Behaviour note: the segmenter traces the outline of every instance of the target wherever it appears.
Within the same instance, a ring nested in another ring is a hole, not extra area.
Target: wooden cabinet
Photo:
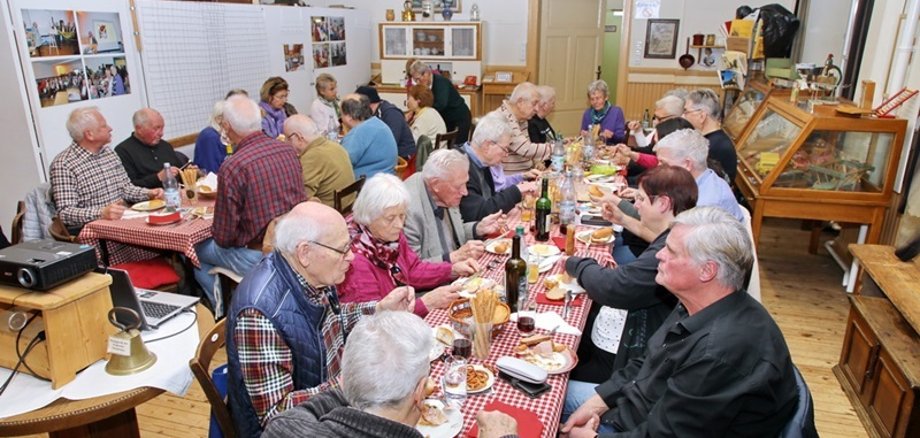
[[[888,298],[889,291],[897,295],[910,291],[916,292],[917,278],[920,274],[917,264],[898,262],[893,255],[893,248],[876,245],[852,245],[851,250],[869,276],[864,279],[862,292],[850,297],[851,307],[840,361],[833,371],[870,435],[874,437],[920,437],[920,337],[915,326],[904,317],[905,313]],[[920,297],[913,293],[911,298],[900,301],[913,308],[909,312],[915,311],[920,305]]]
[[[476,77],[476,84],[480,83],[482,71],[482,31],[481,22],[450,22],[385,22],[379,24],[379,40],[382,82],[386,84],[400,84],[405,77],[406,60],[415,58],[430,65],[452,79],[455,84],[464,83],[465,77],[472,76]]]

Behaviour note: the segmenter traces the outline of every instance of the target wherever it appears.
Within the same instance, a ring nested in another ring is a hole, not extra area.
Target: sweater
[[[445,134],[447,131],[445,123],[442,117],[437,111],[430,107],[421,107],[416,113],[411,126],[412,135],[417,143],[418,138],[423,135],[427,136],[433,143],[436,139],[437,135]]]
[[[303,172],[303,182],[308,199],[316,200],[330,207],[334,207],[334,192],[342,190],[355,181],[355,178],[348,155],[342,146],[323,137],[318,137],[309,144],[304,152],[300,154],[300,160]],[[354,197],[350,199],[345,199],[344,206],[350,205]]]
[[[161,140],[154,146],[150,146],[143,143],[133,134],[116,146],[114,150],[119,157],[132,184],[140,187],[151,188],[163,187],[157,173],[163,170],[164,163],[168,162],[174,167],[180,167],[186,163],[187,159],[181,159],[172,146],[165,141]]]
[[[273,418],[268,424],[262,438],[298,438],[302,437],[321,438],[376,438],[381,437],[404,438],[421,438],[422,434],[413,427],[349,407],[341,391],[337,390],[319,394],[308,401]]]
[[[431,88],[434,98],[433,106],[441,115],[444,120],[448,131],[456,129],[458,130],[457,136],[455,140],[455,144],[462,144],[466,142],[469,137],[471,122],[471,116],[470,109],[463,98],[456,89],[450,80],[437,74],[432,74],[432,84]]]
[[[405,159],[416,154],[416,144],[409,126],[402,111],[388,101],[381,101],[378,107],[375,115],[385,123],[390,129],[397,144],[398,152],[399,156]]]
[[[227,147],[222,142],[220,133],[209,125],[200,132],[195,142],[194,159],[195,164],[201,169],[206,172],[218,173],[221,165],[227,156]]]
[[[613,136],[606,140],[606,144],[612,144],[625,143],[627,138],[625,117],[621,108],[617,106],[611,106],[607,113],[600,123],[601,126],[599,134],[607,130],[612,132]],[[592,114],[593,108],[590,107],[584,112],[581,124],[581,130],[584,131],[588,130],[592,121]]]
[[[369,179],[375,174],[383,172],[393,174],[397,161],[397,145],[392,133],[386,124],[378,118],[373,117],[362,122],[349,131],[343,139],[342,144],[347,151],[356,177],[364,175]]]
[[[734,143],[722,129],[719,129],[704,135],[709,141],[709,150],[708,159],[718,161],[729,180],[733,186],[737,173],[737,155]]]

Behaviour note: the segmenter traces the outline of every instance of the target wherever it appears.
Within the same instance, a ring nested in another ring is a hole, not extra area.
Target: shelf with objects
[[[886,208],[890,205],[906,124],[904,119],[882,119],[870,117],[849,117],[836,114],[832,105],[819,105],[811,112],[788,101],[789,97],[771,96],[757,111],[737,142],[738,166],[737,186],[753,208],[752,225],[754,240],[758,241],[763,217],[774,217],[819,220],[861,224],[868,226],[865,243],[878,243]]]
[[[482,22],[469,22],[450,21],[446,22],[383,22],[378,25],[381,66],[380,82],[377,88],[382,98],[405,110],[407,67],[407,60],[417,59],[429,65],[433,70],[450,79],[456,86],[469,107],[474,118],[479,114],[480,88],[482,76]]]

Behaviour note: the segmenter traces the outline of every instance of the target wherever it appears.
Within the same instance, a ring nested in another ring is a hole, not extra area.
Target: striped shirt
[[[511,142],[508,148],[508,156],[503,160],[504,172],[511,175],[527,171],[534,168],[536,162],[541,162],[550,158],[553,145],[549,143],[531,143],[529,136],[527,120],[519,121],[511,111],[510,104],[506,99],[497,111],[506,119],[511,129]]]

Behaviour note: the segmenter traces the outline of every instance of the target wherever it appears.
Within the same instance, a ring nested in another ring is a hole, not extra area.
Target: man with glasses
[[[284,134],[288,143],[294,148],[298,155],[301,163],[304,188],[309,199],[316,200],[330,207],[334,207],[334,192],[343,189],[354,182],[355,178],[349,157],[344,148],[339,144],[327,139],[318,129],[314,121],[308,116],[298,114],[288,118],[284,124]],[[344,201],[344,208],[353,202],[353,195]]]
[[[711,89],[699,89],[690,93],[685,100],[683,116],[688,121],[709,140],[709,153],[708,158],[719,163],[729,180],[733,186],[737,172],[737,156],[734,143],[721,128],[721,106],[719,97]]]
[[[470,159],[469,178],[466,187],[468,193],[460,200],[460,210],[463,221],[468,222],[479,221],[496,212],[509,213],[522,199],[522,194],[537,192],[536,182],[522,182],[497,191],[490,167],[499,165],[508,154],[508,147],[511,142],[511,128],[502,115],[493,111],[481,119],[471,141],[463,145],[463,150]]]
[[[264,258],[245,278],[236,290],[227,320],[228,401],[239,436],[259,436],[268,419],[322,392],[340,387],[341,355],[349,332],[362,316],[381,310],[410,310],[414,308],[414,295],[409,288],[397,288],[378,302],[354,303],[339,303],[336,284],[342,282],[354,256],[347,226],[343,217],[333,209],[317,202],[306,202],[297,205],[279,220],[275,229],[274,243],[275,251]]]

